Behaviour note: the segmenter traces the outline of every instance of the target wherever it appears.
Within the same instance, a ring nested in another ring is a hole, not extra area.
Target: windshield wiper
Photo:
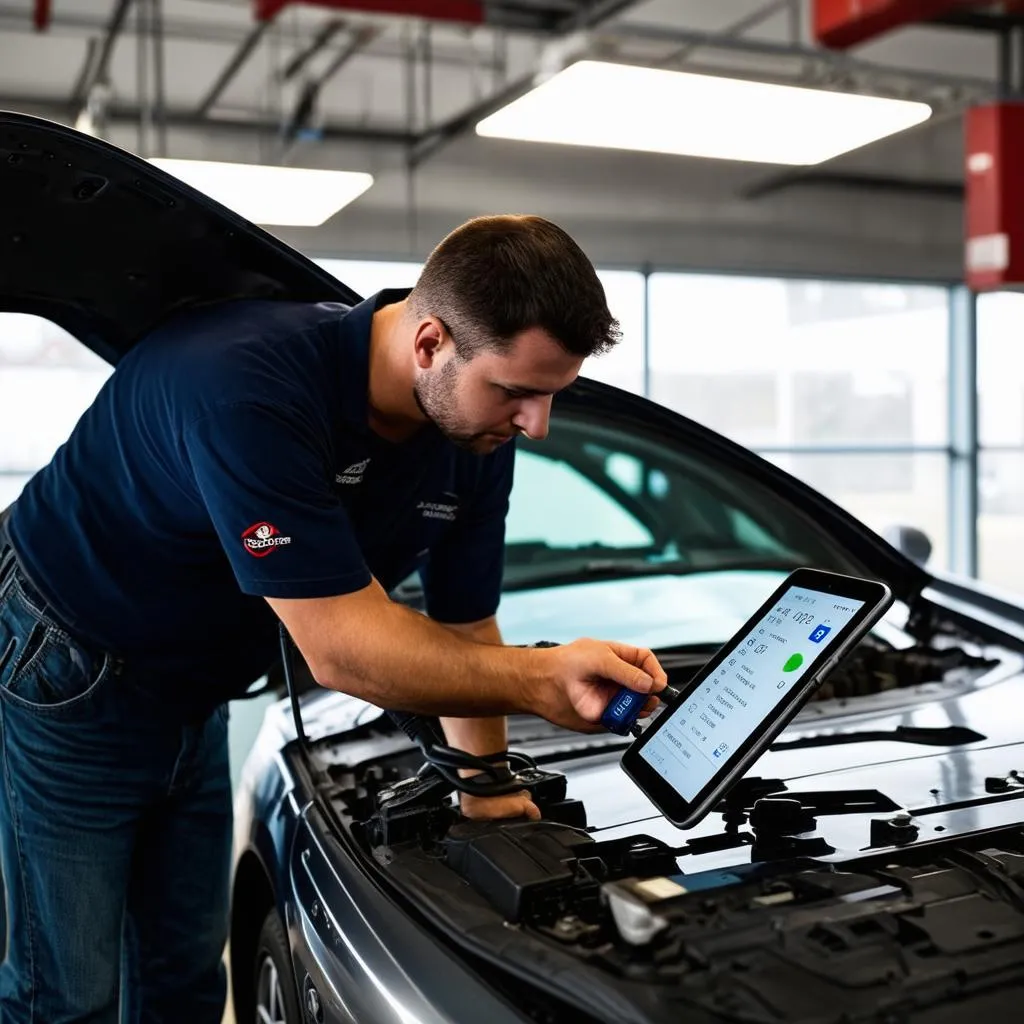
[[[746,553],[741,557],[724,557],[712,563],[701,564],[682,559],[655,561],[640,559],[626,559],[604,558],[541,566],[531,571],[508,567],[503,588],[508,591],[545,586],[557,586],[585,582],[669,575],[684,576],[730,571],[775,571],[787,573],[805,564],[798,560],[776,556],[753,557]]]

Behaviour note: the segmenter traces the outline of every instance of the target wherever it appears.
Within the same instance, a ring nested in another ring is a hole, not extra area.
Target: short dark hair
[[[408,300],[414,315],[435,315],[451,333],[459,356],[468,360],[485,348],[505,349],[516,335],[531,328],[542,328],[568,352],[586,357],[612,348],[621,336],[619,324],[608,309],[604,290],[592,265],[575,241],[556,224],[537,216],[499,215],[471,219],[445,237],[430,255]]]

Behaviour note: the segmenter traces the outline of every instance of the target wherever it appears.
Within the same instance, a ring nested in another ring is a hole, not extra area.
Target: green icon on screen
[[[803,654],[797,653],[790,656],[783,666],[783,672],[791,672],[795,671],[802,666],[804,659]]]

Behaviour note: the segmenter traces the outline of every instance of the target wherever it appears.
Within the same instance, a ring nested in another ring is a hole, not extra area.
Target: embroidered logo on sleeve
[[[246,550],[255,557],[264,557],[279,547],[290,544],[292,539],[290,536],[283,536],[277,528],[268,522],[257,522],[244,531],[242,535],[243,544]]]
[[[367,468],[371,460],[367,459],[357,462],[349,466],[342,472],[335,475],[335,483],[352,485],[361,483]]]

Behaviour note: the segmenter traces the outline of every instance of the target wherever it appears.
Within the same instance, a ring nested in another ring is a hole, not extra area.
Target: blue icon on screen
[[[818,625],[809,637],[810,642],[820,643],[828,636],[831,631],[831,627],[823,625]]]

